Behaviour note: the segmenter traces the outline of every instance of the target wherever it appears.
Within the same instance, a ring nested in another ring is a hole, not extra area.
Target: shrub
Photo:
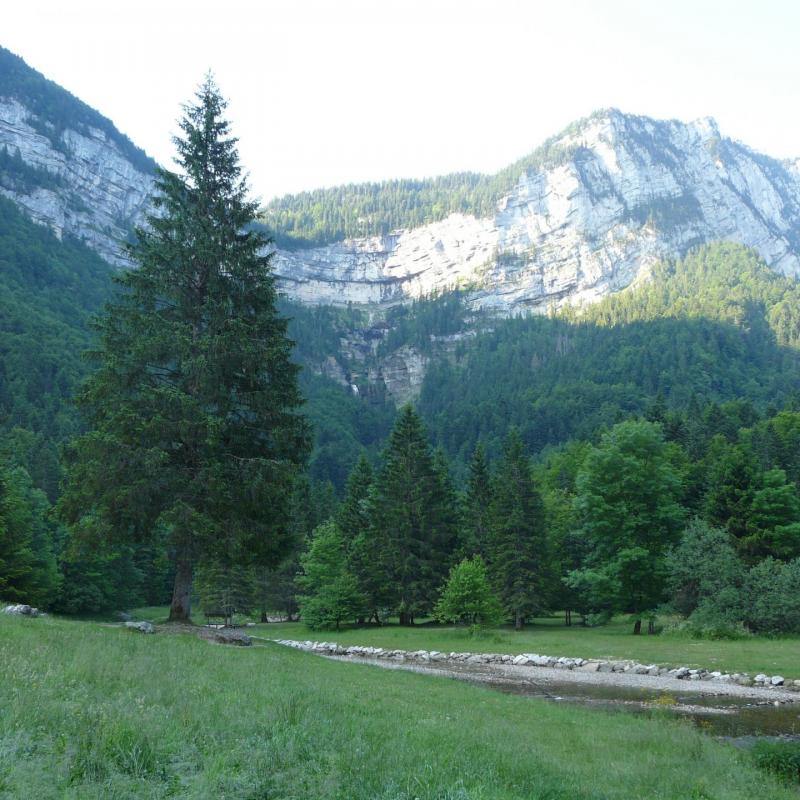
[[[761,741],[756,744],[752,751],[753,759],[759,768],[772,773],[788,781],[795,783],[800,783],[800,741]]]
[[[436,618],[443,621],[453,620],[473,626],[486,626],[498,623],[503,616],[499,603],[490,586],[485,564],[479,555],[471,559],[465,559],[451,569],[447,582],[436,605],[435,612]]]

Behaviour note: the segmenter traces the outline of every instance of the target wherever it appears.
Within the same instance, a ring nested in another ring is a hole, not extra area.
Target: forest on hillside
[[[538,587],[529,609],[564,607],[568,575],[587,568],[570,537],[580,527],[578,477],[585,457],[628,420],[648,425],[681,487],[674,497],[681,528],[670,528],[675,548],[694,517],[708,528],[692,528],[699,548],[709,538],[724,536],[742,569],[730,580],[742,582],[766,557],[777,571],[797,555],[779,543],[796,503],[798,472],[797,412],[800,299],[796,283],[773,273],[750,251],[727,243],[700,248],[682,260],[658,266],[650,282],[587,308],[569,310],[552,317],[488,318],[469,310],[458,293],[391,310],[377,352],[380,356],[408,343],[432,357],[419,400],[419,452],[428,452],[420,482],[440,487],[444,502],[436,512],[437,548],[422,556],[418,544],[406,542],[424,579],[413,605],[416,616],[433,611],[439,586],[460,559],[478,554],[495,574],[489,546],[476,544],[469,494],[478,451],[487,476],[498,475],[507,456],[509,430],[517,430],[517,459],[530,460],[538,542],[548,567],[532,584]],[[157,545],[81,550],[48,511],[59,495],[61,446],[84,425],[71,400],[91,366],[79,353],[93,346],[89,320],[113,294],[110,268],[78,242],[60,241],[28,220],[7,200],[0,204],[3,354],[0,378],[0,438],[7,529],[19,531],[6,556],[25,565],[5,596],[26,597],[67,612],[94,611],[164,600],[174,566]],[[247,577],[249,604],[295,609],[306,589],[293,583],[303,558],[313,558],[315,530],[328,521],[326,547],[348,551],[337,564],[380,564],[382,559],[348,554],[358,534],[342,522],[357,475],[381,474],[388,462],[397,411],[382,392],[359,395],[307,367],[299,379],[315,434],[308,474],[296,488],[292,502],[294,553],[275,573]],[[342,335],[369,322],[357,309],[302,308],[283,300],[297,361],[310,367],[338,353]],[[706,476],[730,474],[732,500],[714,499]],[[448,355],[437,354],[436,338],[468,330],[473,334]],[[603,603],[590,604],[583,598],[573,608],[589,618],[604,611]],[[396,544],[387,543],[385,564],[399,564]],[[552,554],[569,551],[577,561],[564,564]],[[394,597],[379,612],[399,609]]]

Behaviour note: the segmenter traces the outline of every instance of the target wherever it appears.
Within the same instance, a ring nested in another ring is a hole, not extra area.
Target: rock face
[[[655,260],[681,255],[694,244],[723,239],[753,247],[776,271],[800,276],[800,161],[778,162],[722,136],[712,119],[687,124],[639,117],[608,109],[573,125],[549,143],[536,168],[522,173],[488,219],[460,213],[418,228],[295,251],[276,250],[274,268],[282,290],[294,299],[314,304],[385,306],[459,287],[468,289],[471,305],[504,314],[526,310],[540,312],[569,303],[591,302],[645,277]],[[42,117],[17,97],[3,97],[0,89],[0,191],[60,236],[67,233],[82,239],[112,264],[126,263],[122,243],[149,208],[153,175],[134,163],[110,132],[86,124],[71,128]],[[408,386],[425,368],[414,353],[402,353],[387,369],[387,387],[399,375],[399,385]]]
[[[118,265],[126,263],[122,245],[133,226],[141,221],[149,206],[153,176],[137,169],[103,131],[91,128],[82,132],[71,129],[58,130],[48,121],[31,112],[17,99],[3,97],[0,86],[0,150],[22,162],[27,172],[22,176],[11,169],[0,175],[0,192],[18,204],[36,221],[47,225],[60,237],[66,233],[83,240],[109,262]]]
[[[613,110],[595,115],[554,141],[550,165],[521,176],[513,190],[499,201],[494,218],[481,220],[458,213],[433,224],[384,236],[351,240],[319,248],[276,253],[275,268],[288,295],[305,302],[335,304],[358,303],[389,304],[458,287],[468,287],[474,306],[506,313],[526,309],[542,311],[568,303],[590,302],[629,286],[659,259],[678,256],[694,245],[722,238],[752,247],[778,272],[800,276],[800,176],[796,162],[780,163],[721,136],[713,120],[705,119],[689,124],[631,116]]]

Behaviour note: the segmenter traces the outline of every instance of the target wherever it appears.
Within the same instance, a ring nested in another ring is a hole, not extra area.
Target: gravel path
[[[388,669],[398,669],[420,673],[498,684],[517,685],[528,683],[533,687],[546,687],[550,684],[563,690],[564,685],[605,687],[620,689],[642,690],[675,694],[695,693],[699,696],[741,697],[762,702],[800,703],[800,693],[778,687],[769,688],[708,681],[692,681],[666,676],[653,676],[619,672],[586,672],[579,669],[566,670],[543,667],[496,664],[457,664],[448,663],[422,664],[413,662],[346,656],[323,656],[333,660],[374,665]]]

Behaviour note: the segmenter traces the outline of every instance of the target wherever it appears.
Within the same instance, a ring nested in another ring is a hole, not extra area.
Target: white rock
[[[273,267],[285,292],[302,302],[338,304],[355,303],[390,304],[467,284],[473,305],[504,313],[520,309],[542,311],[569,303],[592,302],[645,276],[655,260],[681,254],[689,244],[722,239],[753,246],[770,265],[783,274],[800,275],[800,260],[793,238],[800,212],[800,174],[780,162],[760,157],[744,146],[721,137],[713,120],[685,123],[647,119],[611,111],[598,115],[557,139],[554,149],[575,149],[577,154],[521,177],[511,191],[499,201],[493,216],[484,220],[460,213],[418,228],[338,243],[319,248],[277,252]]]
[[[150,622],[144,621],[128,621],[123,624],[127,629],[136,631],[147,634],[151,634],[155,633],[155,628]]]

